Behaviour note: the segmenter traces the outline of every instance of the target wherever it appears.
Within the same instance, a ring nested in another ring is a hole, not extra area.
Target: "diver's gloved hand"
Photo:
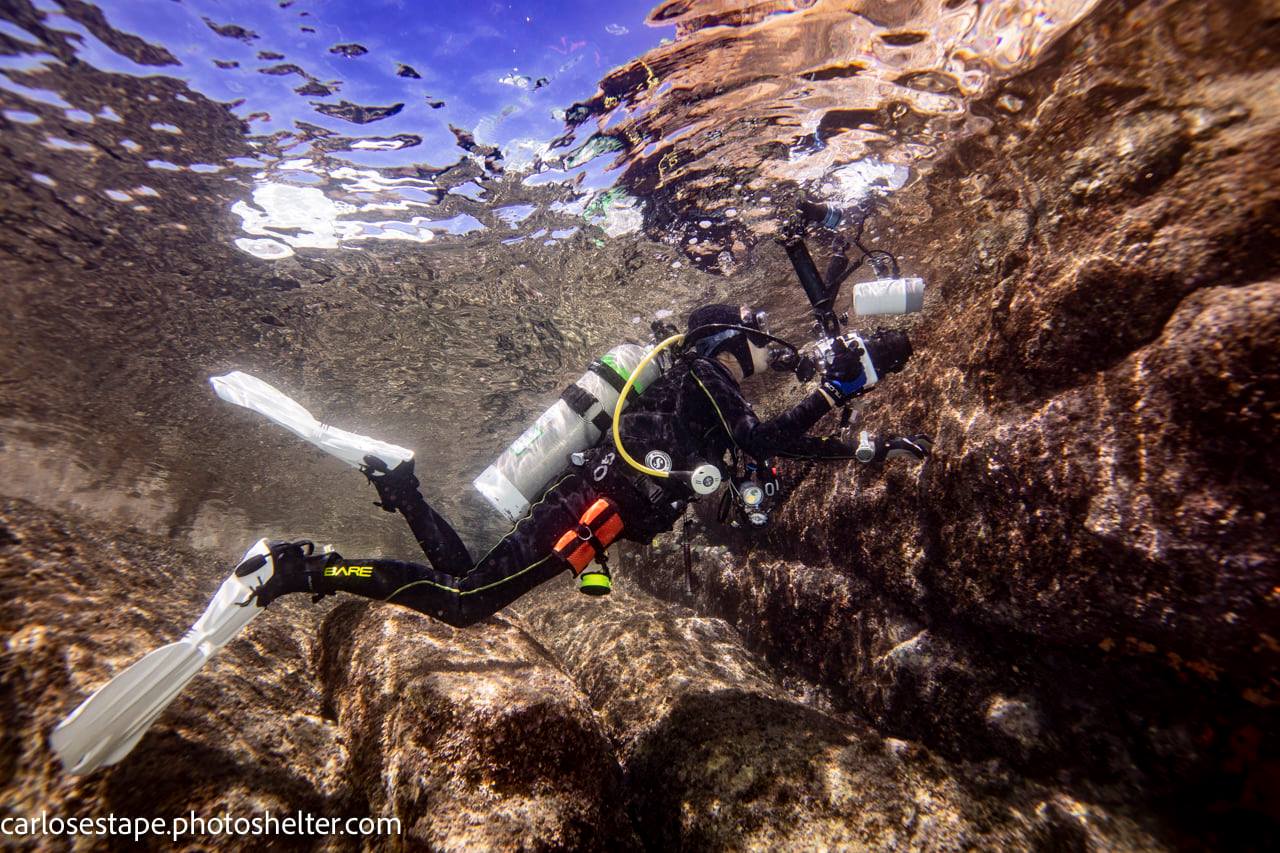
[[[907,437],[887,437],[879,438],[871,436],[866,430],[860,434],[855,457],[858,461],[865,463],[879,463],[889,459],[905,458],[917,461],[922,461],[931,455],[933,444],[932,440],[928,435],[918,434]]]
[[[928,435],[918,434],[908,437],[896,437],[885,440],[883,451],[886,459],[905,458],[917,461],[922,461],[931,455],[933,444],[932,440]]]
[[[855,344],[852,348],[842,336],[833,342],[832,351],[833,357],[820,388],[836,405],[842,406],[861,392],[866,383],[866,375],[862,365],[862,349]]]

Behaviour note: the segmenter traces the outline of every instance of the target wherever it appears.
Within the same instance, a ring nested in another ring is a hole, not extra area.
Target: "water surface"
[[[218,547],[265,532],[340,540],[358,548],[404,548],[407,539],[392,518],[375,515],[360,477],[211,397],[205,379],[232,368],[253,372],[289,391],[329,421],[415,448],[427,493],[481,542],[502,527],[467,484],[593,357],[620,339],[647,338],[649,323],[713,298],[759,301],[788,333],[804,334],[806,309],[769,239],[800,194],[864,210],[910,181],[927,179],[930,162],[964,135],[984,132],[992,108],[1016,116],[1024,107],[1015,96],[993,97],[999,83],[1051,57],[1054,42],[1095,7],[1093,0],[836,2],[499,3],[133,2],[38,1],[9,3],[0,14],[0,94],[6,227],[1,235],[4,309],[4,491],[81,508]]]

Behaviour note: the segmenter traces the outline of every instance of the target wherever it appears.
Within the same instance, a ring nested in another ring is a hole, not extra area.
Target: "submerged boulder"
[[[587,701],[550,655],[526,632],[502,617],[462,630],[395,606],[347,602],[328,614],[321,635],[321,675],[327,703],[349,737],[351,781],[369,798],[371,812],[400,817],[406,841],[433,849],[624,849],[635,844],[629,820],[616,804],[623,798],[621,773],[610,744]]]
[[[80,817],[103,815],[162,817],[309,813],[318,817],[378,817],[399,819],[398,843],[442,849],[582,849],[635,846],[628,819],[616,808],[622,779],[610,745],[585,698],[542,647],[511,621],[496,619],[462,632],[400,608],[348,602],[326,611],[296,597],[274,603],[196,677],[125,760],[85,776],[67,776],[46,744],[49,730],[92,691],[148,651],[182,635],[225,575],[226,565],[147,536],[50,514],[19,501],[0,504],[0,578],[11,593],[0,604],[0,708],[4,708],[1,786],[4,816],[31,817],[43,812]],[[327,849],[359,849],[360,838],[324,840]],[[311,849],[320,839],[276,837],[271,841]],[[146,842],[160,849],[170,840],[162,835]]]
[[[1063,792],[1022,781],[996,768],[952,765],[917,743],[884,737],[856,717],[826,713],[786,689],[725,622],[674,608],[621,582],[608,599],[585,600],[561,585],[550,584],[518,605],[531,629],[558,656],[586,694],[612,736],[626,774],[629,804],[638,833],[650,849],[926,849],[1029,848],[1050,842],[1136,850],[1155,845],[1151,837],[1127,817]],[[1009,709],[1007,725],[1021,733],[1033,725]]]

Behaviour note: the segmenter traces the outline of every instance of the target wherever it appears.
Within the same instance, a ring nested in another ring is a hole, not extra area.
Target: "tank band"
[[[610,415],[593,395],[579,386],[575,383],[566,387],[561,396],[570,409],[585,420],[590,420],[593,425],[603,433],[608,432],[612,426],[612,419]],[[594,407],[600,407],[594,415],[589,414]]]
[[[615,361],[610,358],[608,364],[603,360],[595,360],[590,364],[588,369],[602,379],[621,394],[627,380],[628,376],[623,374],[616,365]],[[642,391],[638,387],[637,392]]]

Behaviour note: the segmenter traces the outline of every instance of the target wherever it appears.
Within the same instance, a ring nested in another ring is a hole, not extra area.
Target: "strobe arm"
[[[838,337],[840,329],[839,321],[832,307],[833,297],[820,275],[803,239],[796,235],[783,240],[783,245],[799,280],[813,309],[814,316],[825,335],[830,338]]]

